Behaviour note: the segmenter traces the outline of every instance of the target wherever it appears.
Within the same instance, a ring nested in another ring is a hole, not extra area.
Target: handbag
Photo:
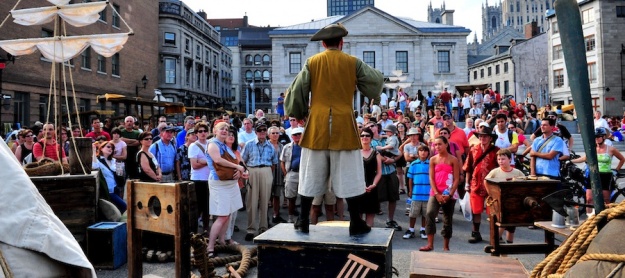
[[[219,180],[233,180],[234,175],[237,169],[226,166],[223,166],[218,164],[213,161],[213,166],[217,175],[219,178]],[[237,164],[238,164],[237,160],[236,158],[231,156],[227,150],[228,149],[222,148],[223,151],[222,158],[232,163]]]

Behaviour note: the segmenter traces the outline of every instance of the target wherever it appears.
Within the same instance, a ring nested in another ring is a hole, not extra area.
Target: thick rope
[[[5,278],[13,278],[14,276],[1,250],[0,251],[0,268],[2,268],[2,272]]]
[[[215,252],[226,253],[236,253],[241,255],[234,255],[223,257],[208,258],[207,253],[207,245],[208,239],[199,234],[193,234],[191,237],[191,244],[193,248],[193,258],[192,265],[197,267],[202,278],[208,278],[217,277],[215,270],[215,266],[226,266],[231,265],[236,268],[238,274],[243,277],[247,274],[249,268],[257,265],[258,261],[256,256],[257,252],[257,248],[253,248],[249,249],[242,245],[215,245]],[[230,277],[226,274],[220,277]],[[195,274],[193,277],[197,277]]]
[[[619,264],[612,272],[609,276],[613,276],[615,272],[621,269],[625,260],[625,255],[617,254],[586,254],[587,249],[592,241],[598,233],[597,227],[599,223],[605,220],[609,221],[613,219],[621,218],[625,218],[625,202],[622,202],[617,205],[613,205],[608,208],[597,215],[591,217],[580,226],[554,251],[544,260],[536,266],[531,273],[531,277],[542,277],[557,278],[561,277],[578,262],[590,260],[615,262]]]
[[[127,23],[123,18],[117,11],[114,7],[112,3],[109,1],[107,2],[114,14],[117,14],[118,17],[124,24],[129,30],[128,34],[130,35],[134,35],[134,31]]]

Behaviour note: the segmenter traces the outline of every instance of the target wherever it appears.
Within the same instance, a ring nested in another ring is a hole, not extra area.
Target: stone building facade
[[[591,94],[593,101],[593,109],[608,115],[622,115],[625,105],[625,50],[623,43],[625,39],[625,4],[621,1],[602,1],[586,0],[578,3],[580,10],[582,22],[582,28],[584,36]],[[551,101],[556,104],[567,104],[572,103],[571,90],[569,86],[569,77],[566,70],[560,35],[558,28],[558,17],[553,13],[548,16],[551,28],[548,33],[549,88],[551,89]]]
[[[348,29],[349,35],[344,38],[343,51],[357,57],[383,73],[386,78],[395,76],[392,71],[401,70],[406,78],[405,82],[411,84],[406,90],[409,95],[415,96],[419,88],[424,92],[431,91],[438,93],[446,86],[452,88],[454,84],[467,83],[467,51],[466,37],[471,31],[463,27],[425,22],[404,18],[400,19],[374,7],[367,7],[347,16],[335,16],[316,21],[276,29],[271,32],[273,60],[273,77],[272,90],[274,105],[278,95],[286,90],[309,57],[324,50],[320,42],[311,42],[310,37],[321,28],[331,23],[340,22]],[[360,107],[364,98],[356,97],[353,107]],[[390,96],[395,95],[394,91],[389,89]],[[392,83],[387,86],[393,87]]]

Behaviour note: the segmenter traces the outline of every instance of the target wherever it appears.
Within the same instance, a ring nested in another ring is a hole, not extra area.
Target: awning
[[[108,93],[101,96],[96,96],[96,102],[108,101],[113,102],[121,102],[148,106],[161,107],[165,107],[165,114],[177,114],[186,112],[185,107],[183,103],[175,102],[171,102],[155,101],[150,99],[146,99],[139,97],[128,97],[123,95],[117,94],[110,94]]]
[[[463,84],[461,85],[456,85],[455,88],[458,92],[465,93],[463,92],[471,93],[475,90],[477,89],[484,90],[487,88],[488,88],[489,84]]]
[[[90,110],[88,111],[82,111],[78,113],[75,112],[70,115],[74,116],[77,115],[77,114],[81,116],[87,115],[102,115],[111,116],[115,114],[115,111],[111,110]]]

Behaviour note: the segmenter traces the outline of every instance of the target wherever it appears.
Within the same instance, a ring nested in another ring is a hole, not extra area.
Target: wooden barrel
[[[84,138],[74,138],[76,145],[76,147],[70,138],[69,158],[68,158],[70,169],[70,175],[82,175],[91,173],[92,159],[93,150],[92,147],[92,138]],[[81,161],[85,169],[86,173],[83,172],[83,168],[81,167],[80,163]],[[80,156],[80,160],[78,159]]]

